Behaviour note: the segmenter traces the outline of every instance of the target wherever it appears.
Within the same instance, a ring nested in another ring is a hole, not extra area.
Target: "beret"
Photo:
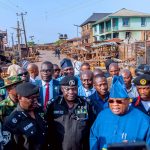
[[[76,77],[72,76],[66,76],[60,81],[60,85],[67,86],[77,86],[78,85],[78,81]]]
[[[70,59],[64,58],[60,63],[60,67],[63,69],[67,67],[73,67],[72,63]]]
[[[150,75],[146,74],[142,74],[144,75],[141,75],[137,77],[133,80],[133,83],[138,86],[145,86],[150,85]]]
[[[39,91],[39,87],[34,85],[29,82],[24,82],[26,83],[22,83],[17,86],[16,89],[17,94],[21,95],[19,96],[27,97],[38,93]]]

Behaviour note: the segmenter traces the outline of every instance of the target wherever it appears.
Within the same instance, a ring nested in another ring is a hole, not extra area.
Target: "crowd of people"
[[[107,72],[102,71],[100,68],[95,68],[92,72],[90,64],[86,62],[82,63],[78,69],[74,67],[73,63],[69,58],[65,58],[60,61],[60,66],[49,61],[43,61],[39,69],[35,63],[28,63],[26,67],[17,65],[15,60],[12,61],[12,65],[8,69],[8,77],[3,79],[1,75],[3,69],[0,69],[0,149],[8,150],[12,149],[21,150],[108,150],[109,145],[117,143],[128,143],[145,142],[149,147],[150,145],[150,75],[144,74],[133,78],[129,69],[121,69],[117,63],[112,62],[106,66]]]

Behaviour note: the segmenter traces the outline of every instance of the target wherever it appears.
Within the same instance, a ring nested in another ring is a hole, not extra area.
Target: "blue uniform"
[[[105,99],[103,101],[96,90],[89,98],[89,99],[94,100],[100,101],[99,102],[100,104],[103,109],[104,109],[109,107],[108,102],[109,96],[109,92],[105,95]]]
[[[107,148],[107,145],[110,144],[115,143],[119,143],[125,140],[129,141],[130,142],[141,141],[145,141],[149,146],[150,144],[150,118],[142,112],[135,108],[131,107],[130,107],[127,113],[123,115],[117,115],[113,114],[109,108],[102,111],[98,116],[91,129],[90,134],[90,150],[102,150],[103,148]]]

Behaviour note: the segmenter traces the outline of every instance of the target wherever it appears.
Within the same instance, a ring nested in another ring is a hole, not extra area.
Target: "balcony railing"
[[[118,26],[114,26],[113,29],[113,31],[117,31],[118,30]]]

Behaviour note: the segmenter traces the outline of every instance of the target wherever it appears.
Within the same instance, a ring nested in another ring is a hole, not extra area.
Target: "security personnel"
[[[137,88],[139,95],[140,96],[136,98],[138,99],[133,103],[135,107],[136,107],[142,111],[146,114],[150,116],[150,75],[146,74],[142,74],[144,75],[141,75],[135,78],[133,81]]]
[[[53,150],[88,150],[89,148],[89,132],[92,122],[93,124],[92,118],[93,120],[93,114],[90,107],[86,101],[77,96],[77,90],[78,92],[77,85],[77,79],[73,76],[67,76],[62,79],[60,83],[63,96],[60,96],[54,100],[50,102],[49,103],[47,107],[46,120],[48,123],[48,133],[50,148]]]
[[[4,123],[3,128],[3,133],[5,133],[4,143],[4,150],[7,149],[12,149],[23,150],[44,150],[47,148],[45,139],[47,126],[45,121],[44,120],[41,116],[41,112],[39,112],[38,107],[39,88],[36,86],[28,82],[18,85],[16,88],[17,93],[18,97],[18,103],[17,107],[10,115],[6,120]]]
[[[17,104],[17,96],[16,92],[15,87],[22,82],[21,78],[17,76],[10,76],[12,77],[5,78],[4,81],[5,85],[2,87],[0,88],[3,89],[5,88],[7,90],[8,96],[7,98],[1,101],[0,102],[0,121],[4,121],[5,117],[8,116],[9,116],[9,115],[15,108]]]

